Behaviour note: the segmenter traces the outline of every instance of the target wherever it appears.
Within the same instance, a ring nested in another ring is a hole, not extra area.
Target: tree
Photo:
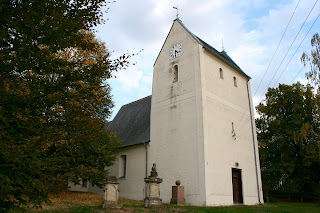
[[[316,85],[319,85],[320,81],[320,37],[318,33],[317,33],[315,34],[314,34],[312,39],[311,40],[311,46],[315,48],[312,50],[311,50],[310,54],[304,52],[301,57],[301,60],[304,64],[305,67],[308,63],[310,66],[310,71],[306,73],[307,78],[312,80]]]
[[[78,184],[80,179],[85,179],[98,186],[103,186],[105,182],[107,173],[105,167],[112,165],[119,142],[115,134],[106,130],[104,126],[113,106],[110,93],[110,87],[105,81],[111,77],[113,72],[127,66],[130,55],[124,55],[115,60],[110,60],[110,55],[103,42],[98,41],[90,30],[102,21],[102,8],[107,4],[102,0],[17,0],[5,1],[1,0],[0,5],[1,18],[0,33],[1,38],[0,55],[0,193],[0,211],[18,207],[25,203],[38,205],[47,200],[47,194],[58,190],[70,180]]]
[[[256,108],[260,116],[256,121],[261,161],[261,169],[264,186],[264,191],[267,193],[274,190],[279,190],[284,192],[303,193],[313,193],[313,187],[319,183],[320,160],[319,143],[319,137],[318,133],[320,129],[318,117],[319,117],[319,96],[315,95],[311,86],[304,86],[299,83],[291,85],[280,84],[278,88],[269,88],[266,97],[265,103],[260,103]]]

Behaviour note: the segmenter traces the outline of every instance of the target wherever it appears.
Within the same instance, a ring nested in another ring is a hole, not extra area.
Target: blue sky
[[[137,64],[116,73],[117,78],[108,81],[112,88],[113,99],[115,104],[114,112],[111,119],[115,116],[121,106],[152,94],[152,79],[153,65],[164,41],[176,16],[176,11],[171,7],[179,5],[180,13],[180,19],[189,30],[218,50],[221,50],[221,42],[223,37],[225,50],[238,65],[252,78],[251,82],[254,104],[259,104],[268,86],[276,86],[280,83],[290,83],[303,66],[299,59],[303,51],[309,52],[311,47],[310,42],[312,35],[316,32],[320,33],[320,18],[315,22],[320,12],[320,1],[313,0],[267,0],[148,0],[120,0],[109,5],[110,9],[105,15],[106,23],[96,28],[98,38],[105,42],[114,58],[124,53],[136,53],[143,49],[139,55],[132,58],[131,62]],[[289,26],[271,63],[269,69],[267,68],[297,4],[298,6]],[[304,73],[307,68],[298,75],[294,82],[299,81],[307,83]],[[315,3],[316,3],[305,24],[303,24]],[[267,72],[259,88],[258,87],[265,72]],[[308,35],[307,33],[314,22],[314,25]],[[296,36],[300,29],[300,33]]]

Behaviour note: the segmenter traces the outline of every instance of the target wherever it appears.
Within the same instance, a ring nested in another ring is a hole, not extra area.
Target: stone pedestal
[[[146,182],[147,188],[147,192],[145,200],[144,198],[144,203],[145,207],[158,207],[162,206],[162,200],[160,197],[160,184],[163,180],[162,179],[157,177],[156,166],[157,165],[153,164],[151,175],[143,180]]]
[[[118,188],[119,182],[118,182],[116,177],[114,176],[109,176],[107,179],[107,183],[105,189],[103,204],[103,208],[120,208],[120,206],[118,200],[119,192]]]
[[[171,204],[181,205],[185,205],[184,190],[184,186],[172,186],[172,197],[170,203]]]
[[[171,204],[181,205],[185,205],[184,190],[184,186],[180,186],[181,182],[182,181],[177,180],[176,182],[176,186],[172,186],[172,197],[170,203]]]

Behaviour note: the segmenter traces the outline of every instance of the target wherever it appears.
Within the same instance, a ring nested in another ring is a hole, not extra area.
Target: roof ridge
[[[122,105],[122,107],[128,105],[132,104],[136,102],[138,102],[142,100],[152,96],[153,95],[149,95],[149,96],[144,97],[134,101],[130,102],[126,104]]]
[[[188,32],[191,37],[195,39],[195,41],[199,44],[210,53],[216,56],[216,57],[224,62],[245,76],[250,79],[250,76],[247,75],[231,58],[226,52],[224,53],[217,50],[213,47],[194,34],[185,26],[179,18],[175,18],[177,19],[174,19],[173,24],[170,29],[169,33],[168,33],[164,43],[163,44],[159,53],[154,63],[154,65],[155,65],[163,48],[164,44],[165,44],[172,29],[174,24],[176,21]]]
[[[185,29],[198,43],[202,45],[200,39],[201,41],[201,39],[190,31],[182,22],[178,17],[177,19],[174,20],[177,20]]]
[[[227,53],[227,52],[223,50],[224,51],[219,51],[197,36],[196,35],[197,39],[201,42],[199,44],[203,46],[203,48],[204,48],[210,52],[214,54],[231,66],[238,70],[239,71],[250,79],[250,76],[247,75],[233,60]]]
[[[206,42],[204,41],[200,38],[191,32],[182,22],[179,18],[178,18],[174,20],[176,20],[180,23],[183,28],[197,41],[201,46],[210,52],[214,54],[220,58],[228,64],[236,69],[249,78],[251,78],[237,65],[225,51],[225,55],[221,52],[220,52]]]

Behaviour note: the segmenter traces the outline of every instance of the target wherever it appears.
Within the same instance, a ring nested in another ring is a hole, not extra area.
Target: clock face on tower
[[[177,43],[171,46],[170,49],[170,60],[176,59],[177,58],[181,56],[182,54],[182,42],[178,43]]]

